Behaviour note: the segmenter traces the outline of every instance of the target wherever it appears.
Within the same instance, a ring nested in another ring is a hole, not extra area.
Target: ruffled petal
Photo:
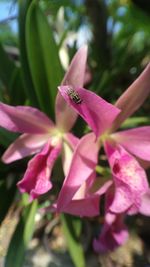
[[[142,195],[146,193],[148,189],[148,183],[145,171],[144,170],[139,164],[134,157],[129,154],[124,148],[120,146],[115,148],[113,147],[107,142],[105,145],[105,149],[107,154],[112,171],[114,179],[115,186],[115,190],[114,199],[110,208],[111,212],[118,213],[123,212],[128,210],[128,213],[131,214],[138,212],[141,202]]]
[[[120,110],[92,92],[87,90],[83,88],[74,88],[67,86],[61,86],[60,85],[59,90],[66,101],[88,124],[92,129],[95,133],[97,137],[102,134],[105,130],[109,128],[114,120],[118,115],[120,112]]]
[[[122,122],[130,116],[137,110],[138,110],[150,93],[150,64],[148,64],[148,65],[138,78],[134,81],[131,85],[120,97],[117,101],[115,105],[121,110],[121,112],[114,122],[113,125],[113,126],[111,129],[112,132],[116,130],[120,126]]]
[[[74,87],[82,87],[84,82],[86,68],[87,54],[87,46],[83,46],[78,50],[73,59],[65,76],[61,84],[64,85],[70,85]],[[59,92],[58,93],[56,99],[55,109],[56,117],[56,123],[58,128],[63,129],[66,131],[70,130],[74,124],[77,118],[77,113],[67,105],[66,106],[66,102],[63,98]]]
[[[111,135],[115,140],[116,142],[120,144],[131,153],[140,158],[144,160],[150,161],[150,126],[146,126],[144,127],[140,127],[128,130],[117,132]]]
[[[52,121],[43,113],[37,109],[32,107],[22,106],[16,106],[16,107],[8,105],[5,104],[0,102],[0,126],[10,131],[15,132],[25,133],[38,134],[46,133],[50,131],[50,129],[54,127],[54,125]]]
[[[47,141],[49,139],[49,135],[43,134],[42,135],[38,134],[23,134],[18,138],[9,146],[5,152],[2,157],[2,161],[6,163],[10,163],[17,160],[21,159],[25,157],[39,152],[40,150]]]
[[[73,198],[73,197],[78,190],[81,186],[91,175],[95,169],[97,163],[97,159],[99,147],[95,140],[95,137],[93,133],[90,133],[81,138],[74,152],[69,172],[64,182],[61,190],[58,197],[57,206],[58,212],[59,212],[64,209]]]
[[[28,166],[23,178],[18,184],[19,190],[20,188],[21,193],[23,193],[27,192],[30,196],[30,200],[32,200],[36,198],[40,195],[45,193],[51,189],[52,185],[52,184],[49,179],[51,174],[52,168],[55,162],[55,161],[59,154],[61,149],[61,144],[59,143],[54,147],[48,142],[44,147],[42,151],[31,159],[28,164]]]

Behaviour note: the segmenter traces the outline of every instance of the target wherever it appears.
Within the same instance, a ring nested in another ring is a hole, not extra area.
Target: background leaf
[[[23,212],[18,223],[14,233],[10,242],[10,243],[6,257],[5,263],[5,267],[22,267],[23,262],[24,260],[25,252],[27,248],[27,246],[31,238],[33,233],[34,227],[35,216],[37,208],[37,201],[34,201],[33,203],[26,207],[24,207]]]
[[[25,30],[27,12],[32,0],[19,0],[19,34],[20,52],[21,68],[22,76],[24,84],[25,91],[28,101],[29,99],[29,104],[35,106],[35,107],[39,107],[39,106],[32,79],[29,67],[28,57],[27,57],[26,38],[25,34],[26,28]]]
[[[61,217],[62,224],[65,237],[67,241],[68,249],[73,262],[76,267],[84,267],[86,266],[83,248],[81,242],[81,238],[82,222],[80,218],[76,217],[66,214],[62,214]]]
[[[27,15],[26,32],[26,40],[28,56],[29,63],[33,81],[38,99],[41,109],[49,115],[54,118],[54,107],[55,97],[57,93],[57,87],[61,81],[62,77],[63,77],[63,73],[59,58],[58,51],[56,44],[54,39],[53,32],[48,22],[46,17],[35,1],[34,0],[30,7]]]

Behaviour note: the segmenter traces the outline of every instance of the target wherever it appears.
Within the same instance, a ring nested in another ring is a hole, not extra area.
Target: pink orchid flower
[[[23,133],[15,142],[11,144],[5,152],[2,158],[3,162],[8,163],[18,160],[30,155],[36,154],[29,162],[23,178],[17,185],[22,193],[27,192],[30,196],[30,201],[36,198],[41,194],[45,193],[52,188],[52,184],[50,180],[51,171],[54,164],[61,151],[63,152],[63,167],[65,175],[68,171],[73,151],[79,139],[69,132],[75,122],[77,115],[71,108],[66,105],[66,103],[59,92],[58,92],[55,105],[56,109],[56,125],[43,113],[36,108],[24,106],[19,106],[15,107],[0,103],[0,126],[10,131],[15,132]],[[87,52],[87,47],[85,46],[80,48],[74,57],[62,82],[62,85],[67,84],[83,86],[86,66]]]
[[[123,93],[114,106],[108,103],[96,94],[78,86],[73,87],[69,86],[60,86],[59,90],[66,101],[88,124],[96,135],[96,139],[91,140],[89,151],[84,155],[82,165],[80,161],[76,163],[75,158],[78,150],[78,154],[82,154],[83,146],[88,146],[88,142],[84,144],[85,137],[80,139],[75,151],[75,155],[72,159],[70,170],[65,180],[59,195],[57,205],[58,211],[66,210],[71,213],[69,206],[74,200],[75,195],[84,182],[88,180],[89,176],[89,173],[86,168],[91,169],[90,173],[92,173],[92,166],[90,164],[90,158],[93,157],[95,152],[94,165],[95,167],[97,164],[97,157],[100,146],[103,145],[106,152],[113,175],[113,181],[115,188],[114,200],[111,208],[112,212],[119,213],[126,212],[130,214],[140,212],[146,215],[150,215],[150,209],[148,206],[150,202],[149,188],[145,172],[137,160],[141,159],[144,161],[150,161],[150,126],[136,128],[124,131],[115,132],[120,126],[122,122],[135,112],[143,103],[150,93],[150,63],[143,72],[131,86]],[[78,213],[80,216],[80,206],[78,206]],[[76,188],[76,178],[78,181],[78,185]],[[86,161],[86,155],[88,155],[88,160]],[[97,149],[93,149],[97,145]],[[72,170],[76,170],[75,174]],[[84,197],[86,200],[86,193]]]

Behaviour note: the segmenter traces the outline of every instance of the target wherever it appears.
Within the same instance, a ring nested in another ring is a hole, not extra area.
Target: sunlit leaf
[[[61,217],[64,233],[67,243],[69,252],[73,262],[76,267],[84,267],[86,266],[83,248],[81,242],[80,238],[81,236],[82,222],[80,218],[74,217],[70,215],[64,214],[62,214]]]
[[[62,77],[62,69],[59,58],[58,54],[58,50],[53,36],[53,32],[48,22],[46,17],[39,7],[35,0],[30,6],[27,16],[26,31],[26,40],[28,56],[29,63],[33,81],[40,106],[42,110],[53,117],[54,117],[54,105],[55,97],[57,93],[57,87],[61,81]]]

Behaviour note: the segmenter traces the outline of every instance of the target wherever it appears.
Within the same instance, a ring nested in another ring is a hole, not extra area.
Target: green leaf
[[[34,106],[39,107],[39,106],[35,90],[31,75],[27,55],[26,40],[25,31],[26,17],[28,9],[32,1],[33,0],[19,0],[19,35],[20,49],[20,53],[21,69],[24,86],[26,95],[29,101],[29,105],[30,104]]]
[[[122,124],[121,128],[131,128],[141,125],[145,126],[143,125],[149,125],[150,121],[150,119],[147,117],[133,117],[126,119],[124,123]]]
[[[54,105],[55,99],[57,92],[57,87],[60,83],[63,76],[63,73],[59,58],[58,51],[56,44],[54,39],[53,32],[48,22],[46,17],[35,1],[34,0],[30,7],[27,15],[26,32],[26,41],[28,56],[29,63],[33,81],[40,106],[42,110],[52,117],[54,117]]]
[[[62,224],[65,237],[67,241],[68,247],[69,252],[73,262],[76,267],[84,267],[86,266],[83,248],[81,242],[80,243],[80,238],[82,227],[82,222],[80,218],[76,217],[66,214],[62,214],[61,217]]]
[[[13,105],[19,105],[24,104],[26,99],[23,85],[21,77],[21,72],[20,68],[16,68],[16,69],[13,74],[12,78],[10,82],[10,98],[11,96],[10,103]]]
[[[0,61],[1,59],[0,68],[0,78],[6,87],[9,88],[10,82],[10,80],[12,76],[12,74],[15,68],[16,68],[12,60],[11,61],[7,54],[3,48],[3,47],[0,42]]]
[[[10,143],[14,141],[18,136],[18,134],[14,133],[12,133],[2,128],[0,128],[0,144],[5,147],[7,148]]]
[[[24,259],[26,249],[29,242],[31,238],[33,233],[34,227],[35,216],[37,208],[37,201],[34,201],[33,203],[26,207],[24,209],[16,228],[11,240],[6,257],[5,264],[4,266],[7,267],[22,267]]]

